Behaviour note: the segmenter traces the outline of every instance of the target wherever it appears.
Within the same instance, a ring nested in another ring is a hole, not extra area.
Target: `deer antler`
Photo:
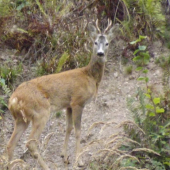
[[[104,30],[104,34],[108,31],[112,24],[112,22],[108,17],[108,25],[106,29]]]
[[[99,33],[101,34],[101,30],[99,29],[98,22],[98,18],[96,21],[96,27]]]

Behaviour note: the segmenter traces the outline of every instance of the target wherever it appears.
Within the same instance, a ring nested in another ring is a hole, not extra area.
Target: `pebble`
[[[150,62],[154,62],[154,58],[150,58]]]
[[[160,74],[160,71],[158,70],[152,75],[157,76]]]
[[[130,77],[129,75],[129,80],[134,80],[135,78],[134,74],[133,76],[132,74]]]
[[[118,77],[118,73],[116,71],[114,74],[115,79],[116,78]]]

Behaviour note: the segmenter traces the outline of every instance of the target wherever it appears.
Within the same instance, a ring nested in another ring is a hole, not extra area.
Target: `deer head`
[[[114,35],[113,33],[117,26],[118,25],[116,25],[111,28],[112,22],[112,21],[108,19],[108,25],[104,31],[102,33],[101,30],[99,28],[98,23],[98,19],[96,22],[96,27],[92,25],[89,25],[90,35],[92,40],[94,44],[93,53],[94,56],[95,54],[95,59],[100,63],[105,63],[107,60],[107,56],[109,44],[112,39]]]

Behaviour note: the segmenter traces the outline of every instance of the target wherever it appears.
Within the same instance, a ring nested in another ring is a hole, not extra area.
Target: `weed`
[[[17,64],[19,65],[12,66],[11,62],[7,63],[3,65],[0,65],[1,66],[0,69],[0,76],[4,81],[5,79],[5,84],[7,84],[7,86],[10,86],[20,74],[22,71],[22,63]]]
[[[161,67],[163,68],[167,67],[170,63],[170,55],[169,57],[165,57],[163,56],[158,58],[157,58],[155,62],[157,64]]]
[[[62,113],[61,111],[60,111],[56,113],[56,117],[58,118],[61,117]]]
[[[161,2],[156,0],[140,0],[136,1],[132,0],[123,0],[124,5],[128,15],[125,16],[127,16],[125,20],[121,21],[120,21],[125,31],[124,32],[122,31],[125,35],[125,32],[130,37],[134,36],[137,37],[140,35],[146,35],[152,38],[156,38],[154,37],[159,36],[165,31],[165,15],[163,15],[161,6]],[[134,10],[135,8],[135,12]]]
[[[7,86],[5,83],[5,80],[4,79],[0,77],[0,88],[2,88],[3,92],[5,95],[0,96],[0,116],[2,113],[3,114],[5,109],[7,108],[7,104],[6,97],[9,97],[11,93],[11,91]],[[1,119],[2,118],[1,115],[0,118]]]
[[[170,168],[169,158],[168,157],[170,149],[168,142],[170,137],[170,130],[169,132],[170,123],[168,119],[170,115],[169,111],[169,106],[164,104],[169,100],[169,96],[167,91],[164,92],[165,96],[163,97],[158,93],[154,91],[154,88],[147,83],[149,83],[149,79],[147,76],[148,71],[146,67],[149,61],[149,54],[145,51],[146,47],[144,46],[139,48],[134,52],[135,56],[134,59],[135,63],[140,62],[140,68],[138,65],[137,69],[140,75],[138,79],[139,81],[143,81],[145,85],[145,89],[139,88],[137,90],[137,98],[131,98],[127,100],[128,106],[132,114],[132,116],[136,124],[136,127],[131,125],[128,123],[124,123],[124,129],[126,134],[133,140],[141,144],[141,148],[136,149],[132,149],[137,147],[132,143],[128,147],[130,152],[131,148],[134,155],[139,159],[140,163],[136,164],[135,167],[142,168],[144,167],[150,169],[158,169],[165,170]],[[169,67],[170,63],[167,58],[165,63],[165,57],[158,61],[165,69]],[[165,79],[165,85],[169,85],[169,79]],[[141,134],[136,130],[140,128],[144,133]],[[148,149],[152,149],[151,153]],[[168,70],[168,75],[170,74]],[[168,86],[165,87],[168,89]],[[144,54],[147,53],[147,55]],[[142,51],[142,56],[141,54]]]
[[[128,75],[132,74],[133,68],[133,66],[131,65],[126,67],[125,68],[125,74]]]
[[[56,70],[57,73],[61,71],[62,69],[62,68],[66,62],[69,58],[69,56],[67,52],[64,52],[58,62],[58,64]]]

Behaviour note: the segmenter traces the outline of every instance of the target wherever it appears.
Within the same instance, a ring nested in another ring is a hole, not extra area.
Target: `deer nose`
[[[104,56],[104,52],[99,52],[96,54],[100,57]]]

